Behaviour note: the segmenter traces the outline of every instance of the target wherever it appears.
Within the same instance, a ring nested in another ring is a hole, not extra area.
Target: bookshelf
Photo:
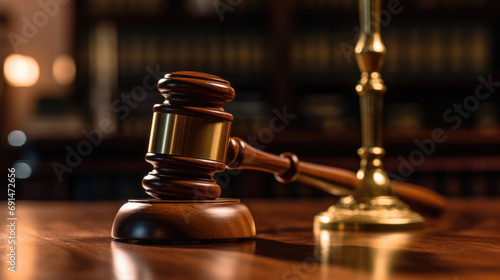
[[[231,81],[237,92],[237,98],[225,108],[235,116],[232,134],[245,140],[257,136],[260,130],[269,126],[273,108],[290,112],[298,116],[265,147],[266,151],[277,153],[292,151],[304,159],[356,170],[358,162],[356,151],[360,144],[358,99],[353,88],[360,76],[351,51],[355,44],[358,21],[357,0],[342,0],[266,1],[262,0],[242,1],[224,13],[222,22],[210,1],[110,0],[76,1],[75,12],[74,52],[78,67],[72,103],[80,105],[88,127],[92,128],[103,117],[112,118],[118,130],[107,136],[102,147],[67,179],[63,188],[51,176],[50,162],[57,158],[57,148],[76,143],[78,138],[64,143],[47,139],[36,142],[34,147],[45,160],[34,173],[34,178],[48,187],[67,189],[62,198],[84,199],[107,198],[123,198],[140,193],[140,180],[150,167],[143,160],[150,128],[152,105],[164,101],[155,88],[146,88],[143,84],[144,77],[180,70],[192,70],[212,73]],[[493,0],[433,1],[410,1],[400,0],[401,12],[390,15],[390,21],[382,29],[382,38],[389,52],[382,73],[389,90],[385,98],[387,167],[390,173],[397,169],[399,155],[408,156],[415,148],[414,139],[426,139],[435,128],[442,128],[449,137],[424,164],[418,167],[408,181],[427,185],[447,194],[476,195],[458,183],[476,181],[485,186],[479,193],[499,195],[500,129],[500,96],[494,93],[462,122],[458,131],[452,128],[454,122],[444,120],[443,114],[455,104],[461,104],[474,93],[480,76],[500,81],[500,18],[500,4]],[[270,175],[244,171],[239,176],[230,176],[230,182],[223,195],[240,197],[257,196],[322,196],[319,192],[297,184],[282,186]],[[124,107],[123,95],[130,96],[137,86],[144,88],[147,94],[136,106],[128,106],[129,113],[124,119],[114,103]],[[125,182],[121,197],[108,197],[109,189],[118,187],[111,181]],[[133,163],[129,169],[119,163],[125,161]],[[110,173],[100,179],[100,168]],[[94,192],[85,193],[85,188],[92,185]],[[485,158],[488,166],[480,165]]]
[[[76,33],[78,61],[80,65],[80,101],[89,103],[89,75],[96,71],[90,67],[89,49],[96,48],[92,39],[101,24],[111,24],[116,41],[113,49],[116,53],[115,88],[111,89],[110,99],[118,98],[121,93],[130,93],[146,74],[145,67],[157,68],[163,73],[184,69],[209,72],[223,77],[232,82],[237,91],[236,102],[263,107],[284,107],[297,113],[314,110],[311,104],[322,104],[321,95],[334,95],[338,102],[347,108],[336,108],[344,113],[345,128],[356,129],[358,118],[357,99],[352,89],[359,75],[352,51],[356,41],[358,19],[357,2],[349,0],[335,1],[319,0],[297,1],[244,1],[224,13],[224,21],[220,21],[213,7],[202,6],[202,1],[160,1],[154,0],[117,2],[108,0],[80,2],[78,7]],[[389,91],[386,97],[386,114],[397,118],[407,110],[407,119],[413,112],[415,125],[424,128],[440,122],[438,114],[457,101],[471,94],[478,83],[478,76],[498,72],[498,53],[494,50],[499,41],[495,35],[498,23],[494,16],[499,7],[495,1],[468,1],[421,1],[416,3],[403,1],[391,8],[383,6],[386,14],[382,34],[388,53],[383,72]],[[145,132],[139,124],[147,121],[152,103],[161,102],[154,89],[148,92],[148,98],[133,110],[132,118],[138,117],[137,125],[129,118],[118,124],[125,135],[134,135],[134,126],[141,133]],[[324,120],[304,113],[305,117],[292,125],[304,130],[308,124]],[[257,109],[254,118],[261,119],[270,116]],[[470,120],[467,128],[472,128],[480,121]],[[486,102],[493,104],[499,100],[494,96]],[[235,126],[239,125],[236,111]]]

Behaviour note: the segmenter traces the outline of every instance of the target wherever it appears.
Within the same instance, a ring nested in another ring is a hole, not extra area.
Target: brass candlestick
[[[418,228],[423,226],[424,218],[417,213],[412,211],[409,207],[393,194],[390,180],[382,165],[382,158],[385,152],[382,146],[382,120],[383,98],[386,88],[379,72],[384,62],[386,50],[380,36],[380,0],[359,0],[360,21],[361,31],[355,50],[355,54],[358,65],[362,73],[356,89],[360,99],[362,134],[362,146],[358,151],[361,161],[357,176],[360,181],[360,185],[355,195],[342,197],[336,205],[331,206],[328,210],[317,215],[314,221],[315,233],[322,229],[345,230],[365,230]]]

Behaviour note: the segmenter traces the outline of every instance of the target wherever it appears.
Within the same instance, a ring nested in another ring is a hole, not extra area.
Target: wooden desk
[[[8,234],[5,228],[7,209],[1,211],[2,216],[0,279],[65,279],[243,279],[437,279],[441,280],[450,279],[500,279],[500,199],[452,200],[449,211],[442,219],[429,221],[425,230],[403,233],[323,233],[318,240],[324,246],[316,246],[312,230],[312,218],[318,212],[327,208],[334,200],[308,201],[246,201],[256,220],[258,235],[254,240],[223,244],[154,246],[126,244],[113,241],[110,237],[110,229],[115,213],[123,203],[109,202],[88,203],[74,202],[18,202],[17,214],[19,218],[16,230],[17,259],[16,274],[7,270],[7,242]]]

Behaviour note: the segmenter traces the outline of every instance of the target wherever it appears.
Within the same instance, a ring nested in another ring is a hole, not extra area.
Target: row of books
[[[486,28],[482,27],[471,27],[464,26],[451,28],[418,28],[390,30],[384,30],[382,35],[384,43],[388,51],[384,68],[384,72],[393,73],[475,73],[487,71],[490,67],[493,56],[492,43]],[[355,67],[347,67],[351,64],[355,64],[354,49],[355,44],[354,37],[356,32],[329,33],[325,32],[301,33],[294,37],[292,48],[292,59],[295,70],[301,72],[346,72],[358,71]]]
[[[164,32],[160,37],[156,34],[123,32],[118,34],[118,57],[119,75],[123,77],[134,74],[142,74],[146,66],[154,67],[158,64],[165,72],[180,69],[189,69],[222,73],[262,73],[269,67],[271,54],[270,43],[263,34],[226,34],[174,33]],[[420,28],[385,30],[383,34],[383,40],[388,52],[383,70],[387,73],[478,73],[490,70],[493,57],[492,42],[485,27],[457,27],[452,29],[442,28],[424,29]],[[319,73],[352,73],[357,71],[354,54],[354,32],[325,32],[299,33],[293,36],[291,51],[291,60],[295,72]],[[83,58],[78,60],[84,63],[87,52],[82,45],[79,53]]]
[[[303,99],[299,111],[300,117],[294,121],[297,126],[325,132],[359,129],[359,116],[355,114],[356,110],[345,99],[345,94],[321,94],[307,93]],[[254,135],[269,125],[270,115],[269,103],[262,101],[255,101],[243,102],[235,101],[226,106],[226,110],[234,115],[235,119],[233,123],[232,130],[235,135]],[[426,123],[432,123],[432,119],[426,112],[425,106],[418,103],[392,103],[386,105],[386,118],[384,118],[384,127],[389,131],[411,132],[430,129],[433,127],[426,127]],[[148,135],[150,130],[152,102],[142,102],[138,108],[133,108],[129,117],[120,122],[118,134],[125,137],[137,137],[137,135]],[[484,102],[464,127],[476,129],[480,131],[493,131],[500,129],[500,116],[499,111],[493,102]]]
[[[340,9],[343,10],[354,9],[358,7],[358,0],[341,0],[337,1],[323,0],[306,0],[304,1],[296,1],[296,8],[299,10],[329,10],[333,9],[336,10]]]
[[[175,0],[88,0],[85,6],[85,8],[91,16],[123,16],[128,15],[132,16],[143,15],[161,16],[169,12],[173,9],[180,13],[184,13],[192,15],[218,17],[218,12],[228,11],[228,14],[234,12],[239,13],[263,11],[272,3],[264,0]]]
[[[91,15],[113,15],[117,16],[124,15],[139,15],[143,14],[152,15],[160,15],[169,9],[174,8],[183,8],[187,13],[205,15],[209,14],[216,15],[216,7],[222,10],[226,7],[230,12],[234,11],[238,13],[264,11],[271,3],[264,0],[254,0],[250,1],[244,0],[237,1],[231,0],[189,0],[179,1],[171,0],[167,1],[157,0],[89,0],[85,7]],[[491,1],[487,0],[428,0],[426,1],[417,1],[413,3],[410,1],[399,1],[399,6],[411,5],[426,10],[439,10],[443,9],[448,10],[483,9],[487,8]],[[338,11],[353,10],[358,8],[358,1],[354,0],[303,0],[296,2],[295,6],[298,11],[312,10],[329,11],[327,10]],[[387,4],[385,2],[382,7],[383,10]]]
[[[359,117],[355,108],[358,104],[350,104],[348,98],[346,98],[346,93],[333,92],[329,93],[320,94],[313,92],[303,92],[300,104],[300,120],[305,127],[325,131],[333,131],[347,129],[359,129]],[[436,126],[443,125],[439,121],[435,119],[436,113],[425,104],[419,103],[417,99],[408,102],[394,101],[388,102],[384,108],[385,115],[384,122],[384,127],[390,131],[417,131],[436,128]],[[497,106],[494,101],[484,101],[477,109],[468,120],[464,120],[464,127],[476,129],[482,131],[492,131],[500,128],[500,110]],[[442,104],[435,104],[434,107],[437,107],[439,117],[445,109],[441,109]],[[444,104],[448,107],[454,103],[450,102],[450,104]],[[354,96],[354,91],[350,94]]]
[[[397,2],[393,0],[391,5],[399,6],[403,7],[407,5],[415,6],[421,9],[430,10],[439,10],[443,9],[448,10],[471,9],[469,8],[478,9],[487,8],[491,1],[489,0],[437,0],[415,1],[414,2],[401,0]],[[315,10],[338,10],[357,9],[358,5],[358,0],[305,0],[303,1],[297,1],[297,7],[300,11],[302,9]],[[387,3],[392,1],[382,1],[382,9],[385,9]],[[394,4],[399,2],[399,5]]]
[[[139,15],[143,14],[152,15],[158,15],[163,9],[163,8],[167,2],[159,0],[89,0],[86,2],[85,9],[88,11],[89,15],[93,15],[97,16],[104,15],[124,15],[128,14]]]
[[[419,184],[424,185],[441,193],[447,196],[456,197],[498,196],[500,193],[500,177],[498,171],[493,171],[496,167],[492,167],[493,170],[489,172],[428,172],[416,173],[414,177],[420,177]]]
[[[147,65],[153,67],[159,64],[164,71],[171,71],[179,69],[188,69],[221,73],[235,72],[254,73],[263,71],[267,67],[268,55],[267,41],[260,34],[208,34],[173,33],[165,32],[160,35],[128,34],[119,35],[118,52],[119,72],[120,76],[138,73],[142,73]]]

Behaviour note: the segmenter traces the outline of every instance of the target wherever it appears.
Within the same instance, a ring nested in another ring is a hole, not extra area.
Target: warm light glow
[[[382,46],[381,41],[377,41],[379,40],[375,41],[374,40],[373,46],[373,50],[377,52],[382,52],[383,50],[383,44]]]
[[[207,209],[205,214],[207,218],[213,217],[211,218],[216,219],[219,217],[230,217],[233,215],[233,211],[231,208],[227,207],[216,207],[208,209]]]
[[[381,154],[383,153],[381,148],[379,147],[373,147],[372,149],[372,153],[375,154]]]
[[[327,249],[332,245],[331,243],[330,232],[326,230],[321,230],[320,235],[320,245],[323,249]]]
[[[369,257],[372,259],[373,263],[372,279],[377,280],[382,280],[390,278],[390,274],[394,269],[394,263],[402,247],[411,239],[411,235],[407,233],[390,233],[388,234],[382,234],[378,237],[372,240],[372,245],[374,249],[374,253]]]
[[[8,56],[4,63],[4,71],[7,82],[11,85],[17,87],[25,87],[32,86],[38,81],[39,75],[39,68],[38,64],[34,58],[17,54],[13,54]]]
[[[382,84],[378,83],[375,83],[372,85],[373,89],[378,90],[383,90],[383,88],[384,88]]]
[[[133,279],[141,279],[148,280],[153,279],[152,271],[148,263],[128,248],[127,244],[122,244],[112,241],[111,244],[111,250],[113,262],[114,270],[113,268],[114,275],[114,279],[120,280]]]
[[[321,217],[320,216],[321,222],[326,223],[330,222],[330,218],[327,216],[322,216]]]
[[[386,180],[384,174],[383,176],[380,172],[376,172],[373,174],[373,178],[377,184],[382,185],[386,183]]]
[[[56,82],[62,85],[66,85],[70,84],[74,81],[76,73],[76,68],[74,59],[68,55],[59,55],[54,61],[53,65],[52,70],[53,75]]]

